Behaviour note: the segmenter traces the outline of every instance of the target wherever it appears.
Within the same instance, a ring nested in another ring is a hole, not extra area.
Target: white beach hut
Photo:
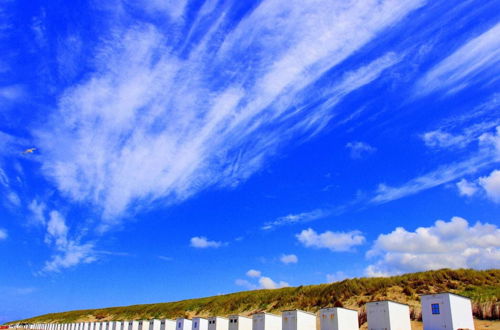
[[[153,319],[148,321],[148,327],[143,330],[160,330],[161,326],[161,321],[157,319]]]
[[[176,330],[176,321],[168,319],[164,319],[160,320],[160,330]]]
[[[366,303],[366,309],[368,325],[368,330],[411,330],[409,306],[407,305],[392,301],[379,301],[375,302]]]
[[[228,330],[229,323],[227,318],[216,316],[214,317],[212,317],[208,318],[208,330]]]
[[[450,329],[454,330],[461,329],[467,329],[474,330],[474,325],[471,300],[466,297],[450,293],[438,293],[440,294],[421,295],[421,301],[423,325],[424,330]]]
[[[208,330],[208,319],[199,317],[196,317],[192,319],[192,330]]]
[[[282,330],[282,316],[273,314],[270,313],[260,312],[252,315],[252,330]]]
[[[344,308],[335,307],[333,308],[324,308],[319,311],[320,325],[321,330],[359,330],[358,311]]]
[[[130,320],[132,321],[128,321],[128,323],[127,330],[138,330],[138,328],[139,322],[134,320]]]
[[[176,325],[176,330],[192,330],[192,320],[184,318],[177,318],[176,321],[177,327]]]
[[[149,328],[149,320],[139,320],[138,323],[138,330],[148,330]]]
[[[230,315],[229,318],[229,330],[252,330],[253,322],[252,324],[252,319],[244,316],[236,315]]]
[[[282,330],[312,330],[316,329],[316,315],[312,313],[300,310],[288,310],[282,312]]]

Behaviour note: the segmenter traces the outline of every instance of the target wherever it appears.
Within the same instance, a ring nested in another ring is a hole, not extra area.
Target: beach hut
[[[202,318],[200,317],[196,317],[192,319],[192,330],[208,330],[208,319]]]
[[[474,330],[474,326],[471,300],[468,298],[460,295],[449,293],[438,293],[440,294],[421,295],[421,302],[423,326],[424,330],[451,329],[451,330],[464,329]]]
[[[130,320],[132,321],[128,321],[128,323],[127,330],[138,330],[138,328],[139,322],[134,320]]]
[[[229,330],[252,330],[252,319],[244,316],[236,315],[230,315],[229,318]]]
[[[334,307],[336,308],[324,308],[319,311],[320,325],[320,330],[359,330],[358,311],[344,308]]]
[[[208,330],[228,330],[228,326],[229,324],[228,319],[223,317],[216,316],[214,317],[210,317],[208,320]]]
[[[368,325],[368,330],[411,330],[410,319],[409,306],[407,305],[392,301],[385,301],[370,302],[366,304],[366,309]]]
[[[160,320],[160,330],[176,330],[176,321],[168,319],[164,319]]]
[[[192,320],[184,318],[177,318],[176,321],[177,327],[176,325],[176,330],[192,330]]]
[[[282,330],[312,330],[316,329],[316,315],[312,313],[300,310],[288,310],[282,312]]]
[[[138,321],[138,330],[148,330],[149,328],[149,320],[142,320]]]
[[[148,327],[143,330],[160,330],[161,326],[161,321],[157,319],[153,319],[148,321]]]
[[[282,316],[273,314],[270,313],[260,312],[252,315],[252,330],[282,330]]]

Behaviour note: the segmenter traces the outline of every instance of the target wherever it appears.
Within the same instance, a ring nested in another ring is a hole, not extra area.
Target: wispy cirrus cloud
[[[370,202],[375,204],[388,202],[421,192],[422,191],[442,185],[451,182],[460,178],[477,172],[500,161],[500,128],[496,128],[495,132],[485,131],[481,131],[481,134],[470,135],[466,139],[468,144],[475,142],[477,145],[477,149],[469,154],[467,159],[460,161],[439,166],[434,170],[417,177],[413,178],[401,185],[392,187],[385,184],[379,185],[375,195],[371,198]],[[452,139],[461,145],[465,138],[463,139]],[[455,145],[447,143],[447,147]],[[486,129],[490,129],[489,125]]]
[[[353,141],[346,144],[346,148],[350,151],[350,154],[351,158],[356,159],[361,159],[361,158],[370,154],[376,151],[376,148],[372,146],[365,142],[357,141]]]
[[[289,215],[279,217],[272,221],[267,222],[263,225],[261,229],[268,230],[285,225],[295,224],[299,223],[303,223],[316,220],[327,216],[331,214],[331,212],[327,210],[321,209],[317,209],[311,211],[294,214],[287,214]]]
[[[500,41],[498,37],[500,33],[500,22],[478,36],[472,39],[455,51],[429,71],[417,83],[416,88],[417,94],[421,95],[440,90],[445,90],[449,93],[454,93],[463,88],[480,80],[489,84],[494,80],[498,79],[499,74],[500,52]]]
[[[45,239],[46,244],[54,247],[57,252],[53,255],[51,259],[46,262],[41,272],[41,273],[56,272],[66,268],[70,268],[82,263],[91,263],[97,260],[96,254],[94,250],[94,244],[90,242],[85,243],[81,243],[79,239],[69,239],[69,229],[62,214],[54,210],[49,213],[47,223],[47,231]]]
[[[181,201],[210,186],[222,187],[235,186],[249,177],[294,136],[312,136],[323,128],[333,116],[335,104],[345,96],[377,79],[383,71],[399,61],[397,54],[390,53],[342,75],[316,94],[318,99],[313,100],[307,92],[317,80],[370,41],[380,32],[394,24],[425,2],[416,0],[403,2],[388,0],[384,1],[350,1],[348,5],[329,2],[276,1],[262,2],[233,29],[225,29],[223,14],[196,45],[191,46],[188,56],[180,56],[161,32],[152,25],[142,24],[116,32],[99,52],[95,73],[86,80],[66,90],[60,99],[57,111],[51,117],[51,131],[40,127],[35,134],[39,145],[44,148],[43,171],[65,195],[76,201],[89,201],[96,205],[104,220],[101,231],[113,225],[122,216],[159,199],[168,204]]]
[[[443,164],[428,172],[412,178],[398,185],[389,185],[381,182],[374,191],[361,194],[347,203],[279,217],[272,221],[267,221],[261,229],[267,230],[281,226],[307,222],[334,216],[344,213],[349,210],[383,204],[422,192],[455,181],[460,194],[468,196],[474,195],[481,188],[491,201],[496,201],[497,195],[496,191],[497,187],[495,172],[474,181],[466,181],[463,177],[472,175],[493,165],[500,162],[500,127],[496,126],[497,121],[493,119],[486,122],[479,120],[482,116],[467,115],[459,118],[455,117],[442,128],[424,133],[421,137],[425,144],[433,150],[439,150],[448,149],[452,151],[469,146],[471,149],[464,160]],[[479,108],[479,110],[492,110],[497,101],[493,100],[486,105]],[[457,131],[452,134],[448,132],[452,130]],[[433,133],[439,132],[439,137]],[[464,123],[469,123],[463,127]]]
[[[4,240],[8,237],[7,230],[0,228],[0,240]]]
[[[39,274],[46,274],[55,272],[74,267],[80,264],[90,263],[95,262],[98,258],[98,253],[95,249],[94,243],[89,241],[83,243],[80,233],[72,233],[63,214],[56,210],[48,210],[45,204],[36,202],[35,200],[30,203],[29,208],[32,213],[33,221],[40,225],[44,226],[46,231],[44,242],[52,251],[52,255],[50,259],[46,261]]]

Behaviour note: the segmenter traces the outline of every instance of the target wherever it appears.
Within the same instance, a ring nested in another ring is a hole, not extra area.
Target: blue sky
[[[500,268],[500,2],[494,1],[354,0],[350,1],[296,0],[239,1],[205,0],[16,1],[0,0],[0,279],[0,321],[65,310],[168,301],[254,289],[329,282],[351,277],[381,276],[446,267]]]

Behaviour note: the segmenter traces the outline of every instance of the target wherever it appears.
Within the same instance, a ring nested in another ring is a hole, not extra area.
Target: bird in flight
[[[33,153],[36,149],[37,148],[28,148],[30,149],[26,149],[23,153],[24,154],[29,154]]]

